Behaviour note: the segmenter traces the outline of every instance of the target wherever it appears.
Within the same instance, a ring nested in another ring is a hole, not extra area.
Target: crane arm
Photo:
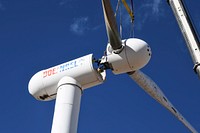
[[[198,75],[200,78],[200,45],[198,37],[192,24],[192,22],[188,13],[182,0],[168,0],[168,2],[171,7],[173,11],[179,26],[186,42],[188,48],[194,64],[194,70]]]

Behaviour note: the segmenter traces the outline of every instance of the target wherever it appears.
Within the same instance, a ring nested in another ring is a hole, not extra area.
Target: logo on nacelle
[[[58,73],[63,72],[67,70],[75,68],[83,65],[83,63],[85,60],[84,58],[80,58],[80,59],[73,60],[69,62],[64,63],[60,65],[47,69],[43,71],[43,78],[44,78],[54,75]]]

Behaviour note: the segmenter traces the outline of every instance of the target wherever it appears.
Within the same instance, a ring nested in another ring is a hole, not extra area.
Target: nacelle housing
[[[31,95],[32,95],[38,100],[46,101],[51,100],[56,98],[57,90],[57,85],[60,79],[65,76],[68,76],[73,78],[81,85],[82,89],[84,89],[92,87],[102,83],[105,79],[106,74],[105,71],[101,72],[97,72],[97,68],[94,68],[94,63],[93,56],[94,55],[90,54],[68,62],[49,68],[45,70],[40,71],[33,76],[29,82],[29,84],[28,88]]]

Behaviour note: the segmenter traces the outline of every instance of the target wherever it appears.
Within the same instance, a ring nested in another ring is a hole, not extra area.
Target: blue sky
[[[0,133],[49,133],[51,129],[52,120],[54,108],[54,101],[46,102],[37,101],[28,93],[28,83],[31,77],[37,72],[43,69],[92,53],[98,58],[102,56],[107,44],[107,39],[106,30],[104,24],[103,13],[101,5],[101,1],[87,0],[83,1],[79,0],[0,0],[0,71],[1,75],[0,120]],[[171,9],[165,0],[134,0],[135,14],[134,36],[145,40],[151,46],[153,54],[149,64],[141,70],[149,76],[158,84],[169,99],[174,105],[195,128],[200,132],[200,108],[199,103],[200,85],[200,81],[196,74],[192,70],[193,64],[185,43],[174,16]],[[111,71],[107,71],[107,78],[104,84],[85,90],[82,97],[80,114],[79,119],[78,133],[145,133],[149,132],[154,133],[189,133],[188,129],[169,112],[150,97],[131,80],[126,74],[118,75],[113,75]],[[200,1],[193,1],[185,0],[188,7],[194,23],[198,31],[200,30],[200,16],[199,12],[200,6]],[[123,11],[124,25],[123,38],[129,38],[129,26],[127,22],[127,13]],[[117,0],[112,0],[113,7],[116,6]]]

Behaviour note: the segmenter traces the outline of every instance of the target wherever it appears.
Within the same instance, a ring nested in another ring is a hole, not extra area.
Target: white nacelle
[[[39,100],[46,101],[51,100],[56,98],[57,90],[57,85],[59,81],[62,77],[67,76],[74,78],[81,85],[82,89],[85,89],[102,83],[105,79],[106,74],[105,71],[101,72],[101,73],[96,70],[96,69],[98,69],[93,67],[93,56],[94,55],[90,54],[68,62],[55,66],[45,70],[40,71],[33,76],[30,81],[29,84],[28,89],[29,87],[29,93]]]
[[[115,54],[112,49],[110,45],[111,44],[108,44],[107,49],[107,59],[106,59],[111,66],[112,70],[114,74],[119,74],[133,71],[138,70],[145,66],[149,61],[151,57],[151,50],[148,44],[144,41],[140,39],[135,38],[131,38],[131,39],[124,40],[122,41],[122,45],[124,46],[123,50],[118,54]]]

